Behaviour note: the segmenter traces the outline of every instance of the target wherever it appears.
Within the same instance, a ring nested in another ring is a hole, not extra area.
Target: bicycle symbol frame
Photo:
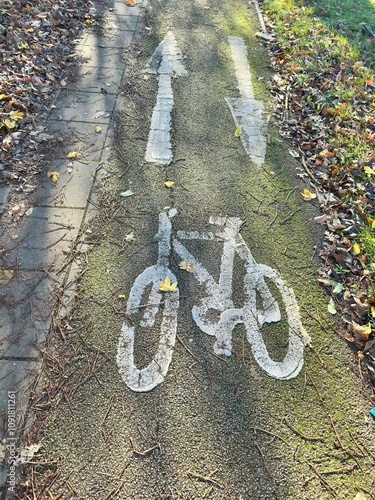
[[[257,264],[239,232],[242,222],[239,218],[210,217],[210,224],[221,227],[221,231],[204,233],[177,231],[177,238],[171,236],[172,227],[171,220],[177,213],[177,209],[170,209],[167,215],[166,209],[159,214],[159,231],[162,235],[158,243],[158,257],[156,266],[147,267],[135,280],[129,295],[126,311],[129,316],[140,306],[146,287],[153,285],[146,303],[157,304],[164,300],[164,305],[159,346],[154,358],[146,368],[139,370],[134,363],[134,344],[135,326],[123,323],[117,351],[117,362],[122,379],[131,390],[138,392],[150,391],[164,380],[171,362],[177,333],[178,288],[175,293],[164,293],[159,290],[159,282],[164,280],[168,276],[173,283],[178,281],[168,266],[172,246],[179,258],[190,261],[197,273],[192,275],[204,289],[204,297],[192,309],[192,316],[197,326],[205,333],[217,338],[212,350],[217,354],[230,355],[232,344],[232,331],[237,324],[244,324],[253,355],[259,366],[271,377],[284,380],[296,377],[303,366],[303,353],[304,345],[300,334],[302,327],[298,306],[293,290],[285,282],[278,272],[267,265]],[[264,278],[270,279],[276,286],[283,300],[289,327],[289,342],[287,354],[282,362],[273,361],[269,355],[260,331],[263,324],[277,322],[281,319],[280,310],[267,285]],[[183,245],[180,240],[209,240],[224,243],[218,284],[209,273]],[[235,254],[243,261],[245,270],[244,283],[244,304],[242,308],[234,308],[232,297],[233,266]],[[159,305],[145,308],[140,326],[151,328],[154,324]],[[214,323],[207,318],[208,311],[214,309],[220,313],[220,319]],[[257,292],[262,302],[261,308],[257,309]]]

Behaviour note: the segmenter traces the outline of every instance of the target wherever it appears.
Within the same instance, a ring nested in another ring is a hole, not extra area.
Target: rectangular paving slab
[[[91,92],[100,92],[103,88],[107,93],[116,94],[119,90],[121,82],[124,77],[125,71],[114,68],[103,68],[91,66],[88,64],[79,66],[78,76],[76,80],[68,84],[68,88],[72,90]]]
[[[122,55],[121,44],[120,47],[104,45],[104,40],[100,39],[99,41],[92,40],[90,45],[86,44],[76,52],[78,56],[85,60],[86,65],[105,68],[114,68],[125,69],[125,64]]]
[[[70,158],[70,161],[80,161],[86,163],[89,161],[100,161],[101,153],[106,137],[108,129],[108,124],[102,124],[99,125],[91,122],[81,121],[49,120],[48,126],[55,139],[54,150],[55,158],[67,159],[67,154],[75,152],[80,154],[75,158]],[[54,167],[50,166],[48,171],[54,171]]]
[[[83,122],[81,121],[91,122],[96,124],[105,123],[109,123],[116,101],[116,96],[99,92],[95,93],[79,91],[75,92],[64,90],[55,103],[56,108],[52,110],[51,117],[62,120]]]
[[[1,436],[2,440],[0,446],[0,485],[4,484],[9,478],[10,469],[8,461],[4,460],[5,456],[9,458],[10,451],[14,453],[18,457],[18,450],[13,451],[12,447],[15,442],[14,437],[19,436],[20,430],[24,425],[29,402],[31,381],[35,379],[39,367],[38,363],[34,361],[6,360],[0,360],[0,428],[2,431]],[[4,445],[11,447],[6,451]],[[15,423],[10,419],[15,418]]]
[[[91,161],[87,162],[80,160],[61,159],[63,160],[55,160],[51,165],[51,170],[60,173],[60,175],[55,184],[47,176],[44,181],[38,189],[37,198],[37,204],[41,206],[52,206],[76,208],[84,209],[87,205],[98,165],[98,161]]]
[[[75,209],[61,209],[49,207],[35,207],[32,215],[28,217],[20,232],[19,244],[15,243],[15,247],[11,252],[7,252],[7,256],[9,260],[13,261],[19,270],[34,270],[38,269],[59,270],[68,259],[68,253],[72,242],[78,234],[84,213],[83,210]]]
[[[15,273],[9,283],[1,288],[0,315],[1,319],[0,330],[0,359],[4,357],[15,357],[20,358],[37,357],[39,353],[34,344],[39,345],[46,340],[51,316],[58,297],[58,289],[65,275],[54,276],[44,271],[20,271]]]

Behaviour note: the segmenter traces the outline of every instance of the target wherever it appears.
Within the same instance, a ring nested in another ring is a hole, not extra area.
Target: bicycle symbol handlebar
[[[146,287],[153,285],[146,303],[155,304],[162,302],[162,294],[159,290],[159,282],[164,280],[167,275],[172,282],[177,282],[177,278],[168,267],[171,245],[179,257],[190,262],[196,271],[194,277],[204,289],[204,297],[198,305],[193,306],[192,313],[195,323],[204,333],[216,337],[214,353],[230,355],[232,344],[232,333],[235,325],[243,323],[255,359],[261,368],[274,378],[286,380],[297,376],[303,365],[303,351],[304,347],[300,333],[302,329],[298,305],[293,291],[276,271],[267,265],[257,264],[239,232],[242,223],[239,218],[210,217],[210,224],[224,228],[221,232],[207,233],[177,231],[177,237],[171,238],[172,227],[170,219],[178,213],[174,208],[168,214],[163,210],[159,215],[159,232],[162,236],[158,243],[158,258],[156,266],[147,267],[136,279],[129,294],[126,311],[129,316],[141,303]],[[134,344],[135,326],[123,325],[118,346],[117,361],[120,373],[127,386],[134,391],[141,392],[149,391],[164,381],[171,361],[176,338],[178,299],[168,292],[165,296],[160,339],[157,352],[151,363],[141,371],[134,365]],[[289,342],[287,354],[282,362],[273,361],[270,357],[260,331],[264,323],[278,322],[281,318],[280,310],[267,285],[264,278],[270,279],[276,286],[283,300],[289,327]],[[183,240],[209,240],[224,243],[218,284],[181,242]],[[242,308],[235,308],[232,299],[233,266],[235,254],[243,261],[245,269],[244,286],[244,304]],[[159,306],[153,306],[145,309],[140,326],[149,328],[154,325]],[[220,313],[220,319],[215,322],[210,321],[208,312],[213,309]],[[261,297],[262,307],[257,309],[256,293]],[[180,296],[177,289],[176,297]]]

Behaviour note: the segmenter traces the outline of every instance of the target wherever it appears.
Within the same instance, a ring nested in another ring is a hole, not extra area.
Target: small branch
[[[284,218],[284,220],[280,223],[283,224],[293,217],[297,212],[301,210],[299,207],[298,209],[297,209],[293,212],[288,217]]]
[[[129,439],[134,453],[137,455],[142,456],[146,456],[151,453],[151,452],[157,448],[160,450],[160,444],[158,443],[156,443],[156,445],[142,452],[136,449],[132,438],[130,437]]]
[[[178,340],[191,356],[199,362],[201,362],[201,360],[194,355],[191,351],[182,341],[178,334],[176,334],[176,336]]]
[[[278,213],[278,207],[276,204],[276,212],[274,218],[268,226],[267,229],[269,229],[273,224],[276,220]]]
[[[282,418],[282,419],[291,430],[304,439],[311,441],[323,441],[325,440],[321,437],[313,437],[307,436],[302,433],[295,428],[288,420],[284,415]]]
[[[267,434],[275,437],[279,439],[283,442],[288,446],[290,446],[290,444],[285,440],[283,438],[276,434],[261,428],[256,426],[249,426],[250,429],[258,430]]]
[[[319,185],[319,183],[311,172],[308,168],[305,161],[305,156],[301,149],[299,149],[299,151],[301,155],[301,161],[304,168],[306,172],[311,179],[314,183],[314,184]]]
[[[273,477],[268,467],[264,456],[258,444],[255,441],[255,445],[259,451],[263,461],[265,467],[270,477],[273,478]]]
[[[136,306],[131,306],[129,312],[133,310],[134,309],[138,309],[147,307],[152,306],[157,306],[162,305],[166,302],[163,301],[162,302],[154,303],[150,303],[142,305]]]
[[[214,479],[210,477],[201,476],[201,475],[188,471],[187,474],[204,482],[212,483],[222,489],[224,489],[224,486],[220,483]]]
[[[334,425],[333,420],[330,414],[329,416],[328,414],[330,422],[333,429],[337,438],[339,444],[342,449],[345,450],[345,448],[343,446],[339,436]]]
[[[313,470],[327,490],[334,496],[336,496],[335,492],[333,489],[315,468],[311,463],[307,462],[308,464]]]
[[[318,395],[319,400],[320,400],[321,402],[322,398],[318,389],[315,383],[309,373],[306,367],[306,372],[312,383]]]

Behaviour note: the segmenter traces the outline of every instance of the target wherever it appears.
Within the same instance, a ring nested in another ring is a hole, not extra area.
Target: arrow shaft
[[[157,100],[152,116],[151,126],[148,141],[145,157],[147,162],[159,165],[169,165],[173,159],[170,134],[171,128],[171,114],[174,102],[171,81],[171,75],[185,76],[189,75],[183,64],[183,57],[172,32],[168,32],[167,36],[164,39],[158,46],[149,60],[146,66],[146,71],[154,74],[159,73],[159,82]]]
[[[247,49],[243,39],[235,36],[229,36],[228,41],[232,57],[234,63],[234,67],[240,93],[240,97],[236,98],[225,98],[230,109],[236,125],[242,131],[241,140],[245,150],[255,165],[259,169],[262,167],[266,153],[266,149],[267,125],[268,115],[265,111],[262,101],[254,99],[254,95],[247,53]]]
[[[247,54],[247,49],[243,39],[239,37],[233,36],[229,36],[228,40],[231,53],[234,64],[235,72],[241,97],[249,99],[254,99],[254,94],[252,84],[249,64]]]
[[[166,165],[170,164],[173,158],[170,139],[171,121],[171,114],[174,102],[170,75],[165,74],[161,74],[159,78],[159,84],[156,104],[152,116],[151,124],[145,158],[146,162],[162,165]]]

